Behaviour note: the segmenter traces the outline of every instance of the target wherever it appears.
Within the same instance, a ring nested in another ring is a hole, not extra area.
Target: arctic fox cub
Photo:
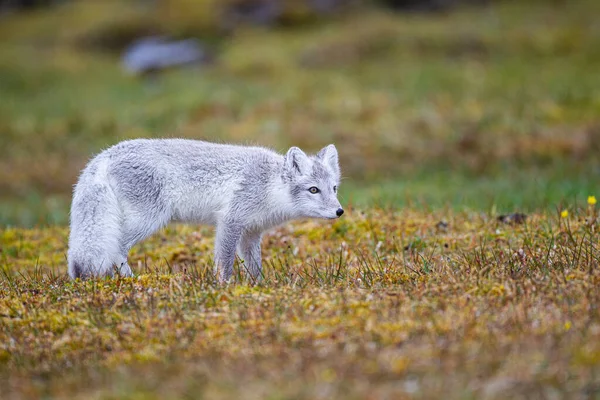
[[[244,261],[244,266],[253,279],[260,279],[262,270],[260,241],[263,231],[289,220],[308,217],[333,219],[341,216],[344,212],[337,198],[340,175],[337,150],[334,145],[328,145],[313,157],[294,146],[283,156],[265,148],[217,144],[194,140],[172,139],[139,139],[122,142],[102,152],[90,161],[83,171],[74,190],[71,212],[68,258],[69,275],[73,278],[112,275],[115,267],[122,275],[131,276],[132,272],[127,262],[127,255],[132,246],[172,221],[212,224],[216,226],[214,258],[216,271],[221,282],[231,279],[236,251]]]

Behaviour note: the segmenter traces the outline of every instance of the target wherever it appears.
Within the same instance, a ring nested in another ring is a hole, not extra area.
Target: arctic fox
[[[102,152],[90,161],[81,174],[74,190],[71,212],[68,258],[68,268],[71,278],[85,278],[95,276],[111,276],[116,268],[122,276],[131,276],[132,272],[127,262],[127,255],[132,246],[172,221],[212,224],[216,226],[214,258],[216,272],[221,282],[228,281],[232,275],[236,251],[244,261],[245,268],[254,281],[261,278],[261,235],[267,229],[293,219],[309,217],[333,219],[341,216],[344,212],[337,198],[340,175],[337,149],[330,144],[311,157],[296,147],[290,147],[285,157],[265,148],[218,144],[195,140],[171,139],[137,139],[122,142]]]

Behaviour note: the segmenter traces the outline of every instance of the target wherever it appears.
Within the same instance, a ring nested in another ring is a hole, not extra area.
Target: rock
[[[527,215],[522,213],[512,213],[514,214],[501,215],[497,217],[497,220],[506,224],[515,225],[519,225],[525,223],[527,218]]]
[[[380,0],[381,3],[390,8],[397,11],[420,12],[429,12],[444,11],[461,4],[485,4],[489,0]]]
[[[448,222],[441,220],[435,226],[437,230],[443,231],[446,232],[449,226]]]
[[[279,19],[283,11],[283,6],[280,1],[274,0],[246,0],[232,3],[226,9],[223,24],[227,29],[231,29],[240,24],[245,24],[262,25],[266,26],[271,25]]]
[[[59,2],[62,0],[0,0],[0,12],[5,11],[19,10],[24,9],[22,10],[28,9],[45,6],[49,6]]]
[[[224,14],[222,25],[226,30],[233,30],[236,26],[245,24],[254,25],[271,26],[277,24],[301,24],[320,16],[333,14],[337,11],[341,11],[344,7],[349,5],[350,0],[239,0],[232,1],[224,7]]]
[[[310,8],[315,12],[321,14],[325,14],[340,10],[344,5],[348,5],[348,0],[309,0],[308,3]]]
[[[196,39],[189,39],[177,41],[169,41],[165,38],[161,37],[147,37],[136,41],[125,50],[122,59],[123,66],[129,72],[135,74],[144,74],[154,72],[161,70],[185,65],[202,63],[209,60],[208,54],[204,47]]]

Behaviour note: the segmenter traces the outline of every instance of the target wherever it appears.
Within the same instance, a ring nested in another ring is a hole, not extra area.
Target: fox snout
[[[337,212],[336,210],[336,214],[339,218],[344,212],[345,211],[341,208],[338,208]]]

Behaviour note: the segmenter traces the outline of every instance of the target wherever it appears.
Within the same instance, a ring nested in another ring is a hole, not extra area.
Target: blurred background
[[[142,137],[179,137],[262,145],[284,152],[292,144],[312,152],[331,142],[338,146],[344,178],[341,190],[344,205],[360,206],[447,208],[497,212],[554,208],[600,193],[600,2],[596,0],[396,0],[0,0],[0,225],[67,224],[72,185],[90,156],[121,140]]]

